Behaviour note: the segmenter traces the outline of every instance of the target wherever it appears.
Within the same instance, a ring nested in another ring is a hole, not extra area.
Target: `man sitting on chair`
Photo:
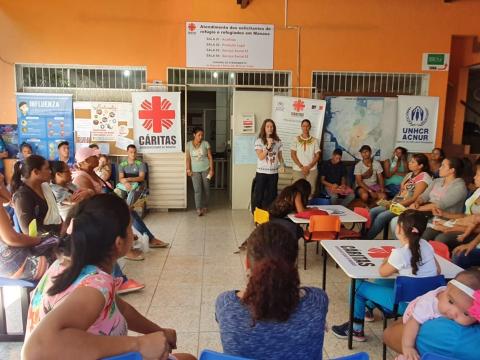
[[[119,181],[114,191],[119,196],[124,199],[126,199],[127,205],[133,206],[140,196],[144,187],[143,183],[145,179],[146,167],[144,163],[136,158],[137,150],[135,145],[132,144],[127,146],[127,160],[123,161],[119,164]]]

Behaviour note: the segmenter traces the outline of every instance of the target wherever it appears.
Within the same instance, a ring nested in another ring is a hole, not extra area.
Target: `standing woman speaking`
[[[255,203],[251,208],[258,207],[267,210],[277,195],[278,173],[284,171],[284,162],[282,154],[282,150],[283,146],[276,132],[276,126],[273,120],[267,118],[262,124],[258,138],[255,142],[255,149],[257,156],[257,163],[254,196]]]
[[[192,181],[195,195],[195,204],[198,216],[206,215],[210,189],[210,179],[214,176],[213,163],[213,158],[210,145],[207,141],[203,140],[204,133],[203,129],[197,127],[193,129],[193,140],[187,143],[186,152],[186,163],[187,175],[192,177]]]

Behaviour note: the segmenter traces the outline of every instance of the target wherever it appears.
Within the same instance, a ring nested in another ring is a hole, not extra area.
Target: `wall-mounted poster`
[[[75,120],[74,120],[76,143],[95,143],[101,147],[102,154],[115,155],[125,155],[126,148],[123,143],[133,144],[133,123],[132,104],[124,102],[95,102],[79,101],[73,103]]]
[[[0,127],[0,135],[5,143],[6,149],[8,152],[8,158],[16,158],[19,151],[18,132],[18,128],[16,124],[2,124]]]
[[[372,149],[374,156],[378,159],[382,160],[390,157],[394,149],[396,125],[396,114],[397,98],[370,97],[327,97],[327,111],[325,117],[325,128],[323,140],[323,159],[326,160],[330,158],[333,150],[339,147],[343,152],[343,160],[347,161],[360,160],[359,150],[362,145],[369,145]]]
[[[17,93],[16,101],[17,109],[18,139],[20,143],[27,142],[32,146],[34,153],[42,156],[47,159],[52,160],[58,157],[58,144],[63,141],[68,141],[70,145],[71,160],[73,163],[74,151],[72,95],[68,94],[35,94]]]
[[[138,150],[143,153],[153,153],[182,152],[181,123],[181,107],[180,92],[133,92],[132,97],[134,121],[134,140]]]
[[[226,68],[242,68],[273,69],[274,25],[259,24],[220,23],[200,22],[186,22],[186,58],[187,67]]]
[[[417,96],[398,96],[398,118],[396,138],[396,146],[402,146],[406,148],[411,152],[420,152],[427,153],[431,152],[435,145],[437,126],[439,101],[439,97]]]
[[[311,123],[312,127],[310,131],[311,136],[315,137],[319,142],[322,133],[326,104],[325,100],[320,100],[305,98],[301,98],[281,96],[273,96],[272,119],[276,122],[277,133],[283,144],[283,150],[282,155],[287,166],[292,166],[293,162],[290,155],[290,147],[294,137],[300,135],[302,131],[301,127],[301,123],[304,119],[308,119]]]

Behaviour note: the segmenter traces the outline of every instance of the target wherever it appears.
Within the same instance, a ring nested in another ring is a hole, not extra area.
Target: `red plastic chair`
[[[339,235],[339,239],[358,239],[362,238],[365,232],[370,228],[371,224],[371,219],[370,214],[368,209],[363,207],[355,207],[354,210],[355,213],[367,219],[367,221],[363,227],[362,225],[362,229],[361,231],[357,231],[349,229],[342,228]]]
[[[319,248],[319,242],[322,240],[331,240],[338,239],[340,231],[341,225],[340,217],[333,215],[315,215],[310,217],[309,227],[304,233],[304,270],[306,270],[307,253],[307,249],[306,247],[308,243],[316,241],[317,243],[317,255]]]
[[[447,245],[441,242],[433,240],[429,241],[429,242],[432,247],[433,247],[435,254],[439,255],[440,256],[449,261],[451,261],[450,253],[449,249]]]

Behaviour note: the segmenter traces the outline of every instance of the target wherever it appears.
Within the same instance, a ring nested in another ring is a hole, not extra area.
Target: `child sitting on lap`
[[[415,348],[416,337],[422,324],[429,320],[443,316],[454,321],[463,326],[469,326],[474,324],[480,320],[480,271],[476,270],[462,271],[447,286],[443,286],[429,292],[417,298],[408,305],[403,317],[403,324],[402,349],[403,355],[398,356],[396,360],[417,360],[421,358]]]

